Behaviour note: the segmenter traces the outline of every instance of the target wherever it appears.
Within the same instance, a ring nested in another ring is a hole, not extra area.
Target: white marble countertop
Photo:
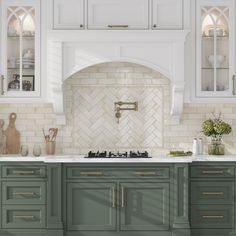
[[[165,155],[155,156],[152,158],[138,158],[134,159],[130,158],[110,158],[112,159],[106,158],[84,158],[84,155],[65,155],[43,156],[38,157],[30,156],[24,157],[17,155],[4,155],[0,156],[0,162],[33,162],[56,163],[181,163],[204,162],[232,162],[236,161],[236,154],[234,155],[212,156],[207,155],[197,156],[174,157],[166,156]]]

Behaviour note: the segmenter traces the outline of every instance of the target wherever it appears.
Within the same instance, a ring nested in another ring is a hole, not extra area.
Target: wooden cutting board
[[[15,126],[15,122],[17,117],[16,113],[11,113],[9,119],[9,124],[7,128],[4,132],[6,139],[6,154],[16,154],[20,153],[20,134],[18,130],[17,130]]]

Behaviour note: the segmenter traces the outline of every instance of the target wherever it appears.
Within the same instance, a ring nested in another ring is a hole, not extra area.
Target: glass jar
[[[221,136],[215,137],[216,136],[212,137],[211,138],[211,144],[208,145],[208,154],[211,155],[224,155],[225,153],[225,146],[222,142],[222,138]]]
[[[27,145],[22,145],[21,148],[21,156],[28,156],[29,150]]]
[[[39,145],[34,145],[33,150],[33,154],[35,157],[39,157],[41,154],[41,146]]]

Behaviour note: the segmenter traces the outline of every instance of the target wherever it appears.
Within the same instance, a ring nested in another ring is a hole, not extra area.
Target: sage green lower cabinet
[[[169,209],[170,205],[169,192],[169,183],[152,183],[146,182],[142,183],[138,183],[120,183],[120,195],[121,199],[120,210],[121,215],[120,216],[121,221],[120,230],[123,231],[150,231],[169,230],[170,219],[169,221],[170,214]]]
[[[99,182],[95,183],[91,182],[85,182],[83,183],[68,183],[67,188],[67,224],[68,230],[90,230],[94,231],[105,230],[116,230],[117,226],[116,211],[116,203],[115,205],[117,188],[116,183],[105,183]]]
[[[188,164],[182,164],[177,167],[173,164],[109,164],[97,164],[67,164],[63,166],[64,174],[63,186],[65,191],[64,196],[65,211],[64,220],[66,224],[65,236],[179,236],[190,236],[188,217],[188,193],[186,176],[188,168]],[[181,188],[174,190],[175,183]],[[177,181],[182,181],[179,185]]]
[[[214,163],[195,163],[190,165],[190,211],[191,233],[192,236],[236,236],[235,229],[235,183],[236,185],[235,176],[235,163]]]

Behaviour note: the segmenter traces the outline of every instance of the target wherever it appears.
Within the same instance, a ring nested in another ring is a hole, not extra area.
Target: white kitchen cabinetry
[[[196,65],[196,93],[197,97],[233,97],[235,94],[235,31],[235,8],[234,4],[235,0],[197,0],[196,3]]]
[[[85,7],[84,1],[86,0],[54,0],[54,29],[84,29],[84,22],[85,12],[84,5]]]
[[[2,30],[1,39],[1,80],[1,97],[40,97],[40,0],[1,0],[1,32]]]
[[[149,25],[149,0],[88,0],[88,29],[148,29]]]
[[[152,29],[182,29],[183,25],[183,1],[181,0],[152,0]]]

